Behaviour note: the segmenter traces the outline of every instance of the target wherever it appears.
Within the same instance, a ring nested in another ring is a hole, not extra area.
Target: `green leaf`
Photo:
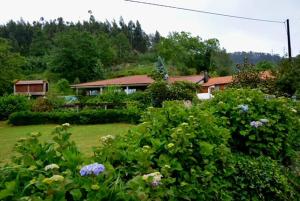
[[[5,185],[6,189],[0,191],[0,200],[1,200],[10,196],[12,196],[16,186],[16,182],[14,181],[9,181],[11,182],[6,182]]]
[[[80,200],[82,196],[82,194],[80,190],[81,189],[72,189],[74,190],[70,190],[72,191],[70,192],[73,197],[74,200]]]
[[[254,135],[250,135],[249,138],[251,140],[255,140],[256,138],[256,136]]]
[[[214,147],[215,146],[211,144],[206,142],[199,142],[201,154],[204,154],[202,155],[207,156],[212,155]]]

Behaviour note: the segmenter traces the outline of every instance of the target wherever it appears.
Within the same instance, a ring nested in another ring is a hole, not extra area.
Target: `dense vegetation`
[[[242,63],[245,57],[247,57],[248,58],[250,63],[255,64],[256,64],[262,61],[267,61],[275,64],[276,63],[280,62],[282,58],[278,55],[275,55],[267,53],[251,52],[252,51],[248,52],[239,52],[229,53],[230,57],[232,60],[234,64],[238,64]]]
[[[163,37],[157,32],[154,34],[146,34],[139,22],[129,21],[127,24],[122,18],[117,22],[98,22],[90,12],[90,19],[86,21],[74,23],[65,21],[61,18],[53,20],[47,21],[42,18],[32,23],[26,22],[22,20],[16,22],[12,21],[0,26],[0,95],[12,93],[12,82],[16,79],[46,79],[51,82],[50,87],[55,90],[53,84],[57,82],[61,79],[65,79],[70,83],[75,83],[112,77],[133,74],[150,74],[153,68],[153,64],[159,55],[165,59],[167,66],[171,69],[168,73],[185,75],[198,73],[204,70],[209,70],[212,75],[227,75],[233,73],[235,64],[225,50],[221,48],[217,39],[210,39],[204,40],[197,36],[196,37],[186,32],[174,33],[170,33],[168,37]],[[242,60],[245,55],[241,53],[238,57]],[[269,60],[269,57],[259,57]],[[261,59],[255,59],[254,63]]]
[[[100,138],[99,146],[93,148],[94,156],[90,158],[84,158],[77,148],[74,142],[70,141],[69,123],[56,128],[53,134],[53,142],[40,143],[38,134],[32,134],[26,138],[20,139],[15,148],[18,153],[13,160],[14,164],[8,165],[0,169],[0,199],[9,200],[298,200],[300,195],[299,188],[299,151],[300,107],[299,103],[285,98],[273,98],[257,90],[243,89],[231,89],[217,94],[214,99],[192,105],[186,105],[179,101],[175,102],[165,102],[162,108],[150,108],[143,114],[142,123],[130,131],[125,135],[116,137],[109,135]]]
[[[9,123],[16,125],[21,125],[44,124],[61,124],[64,122],[69,122],[73,124],[93,124],[116,123],[120,122],[127,123],[135,123],[139,122],[140,116],[140,112],[133,110],[96,110],[98,111],[90,110],[86,110],[79,112],[66,112],[68,111],[62,112],[17,112],[10,115],[9,119]]]

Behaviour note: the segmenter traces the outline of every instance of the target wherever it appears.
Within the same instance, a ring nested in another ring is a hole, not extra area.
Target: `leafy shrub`
[[[124,104],[127,98],[127,96],[125,92],[120,89],[116,88],[117,87],[113,87],[105,90],[103,94],[100,94],[97,96],[88,100],[87,100],[86,104],[108,104],[112,105],[113,108],[120,108],[124,107],[125,104]]]
[[[196,89],[197,89],[195,84],[186,82],[176,82],[172,84],[169,84],[165,81],[156,81],[147,88],[147,92],[150,96],[152,101],[152,105],[156,107],[161,107],[163,102],[165,101],[176,100],[192,100],[195,98],[196,94]]]
[[[157,81],[150,85],[149,85],[146,92],[149,93],[150,97],[151,97],[152,105],[155,107],[161,107],[163,102],[164,101],[169,100],[169,87],[167,83],[168,82],[162,81]]]
[[[288,181],[287,177],[283,175],[279,164],[275,161],[267,157],[261,156],[257,158],[254,158],[241,155],[236,155],[234,158],[236,166],[235,167],[235,172],[233,175],[233,182],[232,189],[234,200],[292,200],[296,198]]]
[[[278,78],[276,85],[281,92],[290,97],[297,94],[295,94],[298,89],[298,95],[300,92],[299,93],[300,85],[300,78],[299,80],[300,74],[300,57],[298,54],[298,56],[294,58],[291,60],[286,59],[282,61],[279,65],[279,69]]]
[[[16,166],[0,168],[0,200],[83,200],[88,199],[107,200],[109,195],[112,196],[107,186],[101,185],[101,190],[96,190],[94,185],[102,184],[108,176],[112,175],[109,171],[109,166],[105,165],[107,169],[106,173],[93,178],[84,177],[80,176],[78,168],[83,165],[83,159],[82,155],[78,150],[74,142],[70,141],[71,134],[68,130],[69,125],[65,124],[62,126],[56,127],[53,133],[53,141],[42,143],[39,139],[40,133],[34,133],[27,137],[19,140],[15,147],[18,154],[13,160]]]
[[[196,97],[195,96],[197,89],[197,85],[194,84],[189,82],[180,81],[181,82],[177,81],[179,82],[176,82],[171,85],[170,92],[171,100],[192,100]]]
[[[61,98],[53,97],[49,96],[46,98],[37,98],[37,99],[33,101],[31,110],[34,112],[49,112],[54,110],[57,109],[61,108],[64,104],[65,101]]]
[[[265,155],[288,164],[290,163],[291,158],[295,156],[295,150],[299,150],[299,128],[300,130],[299,114],[294,107],[292,102],[284,98],[274,98],[259,91],[248,89],[241,89],[237,90],[231,89],[216,94],[214,98],[205,105],[205,108],[210,108],[216,117],[219,117],[224,127],[228,128],[232,136],[232,140],[230,140],[231,147],[235,151],[255,156]]]
[[[13,113],[9,118],[9,122],[14,125],[23,125],[42,124],[53,123],[58,124],[66,122],[69,122],[73,124],[95,124],[108,123],[123,122],[136,123],[139,121],[140,115],[138,111],[134,110],[86,110],[79,112],[22,112]]]
[[[19,96],[9,95],[10,96],[6,96],[0,97],[0,120],[7,119],[9,115],[15,112],[24,111],[30,110],[30,103],[28,99],[27,98],[23,96]]]
[[[138,104],[138,108],[144,109],[150,106],[151,106],[151,99],[149,95],[149,93],[140,91],[138,91],[134,93],[128,95],[127,100],[129,101],[133,101],[137,103]]]
[[[99,146],[95,147],[93,156],[84,160],[73,142],[69,140],[71,134],[68,131],[69,124],[64,124],[56,128],[53,134],[53,142],[41,143],[38,139],[39,134],[33,134],[25,139],[20,139],[16,146],[17,154],[13,164],[0,168],[0,199],[9,200],[137,200],[276,200],[299,200],[300,195],[298,188],[299,160],[293,159],[293,163],[287,167],[283,166],[298,149],[295,136],[299,135],[296,130],[299,125],[299,103],[277,98],[271,99],[258,91],[252,90],[231,90],[219,93],[210,101],[191,106],[187,106],[178,101],[174,102],[164,102],[162,109],[149,107],[142,116],[142,123],[132,129],[125,135],[115,137],[108,135],[100,138]],[[65,120],[75,121],[81,118],[83,123],[91,119],[96,120],[97,116],[91,111],[84,115],[65,114]],[[253,131],[262,140],[256,140],[251,137]],[[283,109],[290,109],[292,113],[288,112],[282,113]],[[275,140],[271,141],[271,137],[278,138],[279,143]],[[247,131],[246,135],[242,136],[243,130]],[[291,121],[289,125],[285,125],[286,121]],[[238,141],[244,144],[244,149]],[[284,135],[284,131],[291,136]]]
[[[56,83],[55,88],[57,92],[58,93],[63,95],[67,95],[72,94],[72,89],[70,87],[69,81],[65,79],[62,79],[60,80]]]
[[[276,161],[262,156],[258,160],[248,156],[232,154],[228,142],[231,138],[229,130],[220,125],[219,119],[206,110],[199,106],[187,108],[178,103],[171,103],[165,102],[163,108],[149,108],[143,117],[143,123],[131,131],[125,136],[121,136],[105,146],[101,146],[95,149],[96,160],[102,162],[110,162],[118,171],[122,180],[126,181],[126,192],[137,200],[242,200],[256,199],[261,200],[290,200],[294,198],[294,192],[280,166]],[[158,184],[157,173],[163,176]],[[147,179],[150,172],[153,178]]]
[[[50,99],[42,98],[38,98],[33,102],[32,107],[32,109],[30,109],[34,112],[47,112],[52,111],[54,107],[52,103],[48,100]]]

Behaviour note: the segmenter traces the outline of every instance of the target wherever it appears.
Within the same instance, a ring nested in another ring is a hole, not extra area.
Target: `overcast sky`
[[[110,21],[114,19],[119,20],[121,15],[127,23],[130,20],[139,20],[144,30],[148,33],[153,33],[157,30],[165,37],[169,32],[178,31],[186,31],[199,36],[204,39],[213,38],[219,39],[222,47],[226,48],[228,52],[239,51],[257,51],[262,52],[277,53],[281,55],[287,51],[287,41],[285,25],[272,23],[250,21],[235,19],[177,10],[137,4],[132,3],[121,0],[16,0],[1,0],[0,13],[0,23],[3,24],[11,19],[18,20],[22,17],[26,21],[30,21],[39,20],[41,16],[47,20],[62,17],[67,21],[89,20],[88,10],[92,10],[93,14],[97,20],[103,21],[107,19]],[[300,54],[300,0],[141,0],[149,2],[164,4],[227,14],[266,19],[283,21],[289,17],[291,21],[291,34],[293,55]]]

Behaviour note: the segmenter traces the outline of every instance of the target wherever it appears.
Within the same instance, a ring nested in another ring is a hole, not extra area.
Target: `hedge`
[[[16,125],[22,125],[45,124],[52,124],[50,123],[57,124],[67,123],[76,124],[92,124],[115,123],[119,122],[130,123],[138,123],[140,118],[140,112],[133,110],[116,110],[110,109],[112,110],[99,110],[75,112],[18,112],[14,113],[9,116],[9,123]]]
[[[8,96],[4,96],[0,97],[0,120],[6,120],[9,116],[10,115],[15,112],[25,111],[29,111],[30,109],[30,101],[24,96],[20,96],[10,95]]]

